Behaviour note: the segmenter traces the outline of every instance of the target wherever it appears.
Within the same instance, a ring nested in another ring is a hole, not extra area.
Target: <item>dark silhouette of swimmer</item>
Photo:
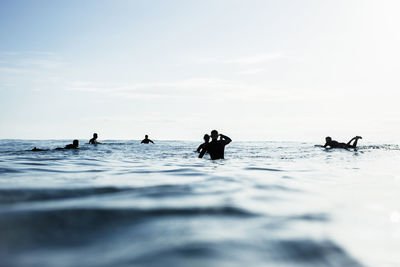
[[[205,134],[203,138],[204,139],[204,143],[198,146],[200,147],[197,148],[197,152],[200,153],[202,149],[204,149],[209,142],[210,138],[211,137],[207,134]]]
[[[334,140],[332,140],[332,138],[328,136],[328,137],[325,138],[326,142],[322,147],[327,148],[340,148],[347,149],[351,148],[355,149],[357,147],[357,143],[359,139],[363,139],[362,138],[361,136],[357,136],[353,138],[347,143],[341,143]],[[354,142],[353,143],[353,144],[350,143]]]
[[[101,144],[101,143],[97,141],[98,136],[97,133],[94,133],[93,136],[93,138],[89,140],[89,144]]]
[[[224,152],[225,146],[231,142],[232,140],[228,137],[224,135],[220,134],[219,135],[217,130],[213,130],[211,133],[211,137],[212,141],[205,145],[205,146],[201,151],[198,158],[202,158],[206,152],[208,152],[212,160],[220,159],[224,159]],[[220,137],[220,140],[218,140],[218,137]]]
[[[150,142],[154,144],[154,142],[148,138],[148,135],[145,135],[145,140],[144,138],[141,142],[141,144],[149,144]]]
[[[30,151],[40,152],[41,151],[47,151],[50,149],[42,149],[35,147]]]
[[[56,150],[72,149],[78,149],[79,147],[79,141],[77,140],[73,140],[73,143],[71,144],[66,145],[64,148],[56,148]]]

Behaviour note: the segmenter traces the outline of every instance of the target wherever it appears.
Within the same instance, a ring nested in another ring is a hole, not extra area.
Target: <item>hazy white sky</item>
[[[355,135],[361,135],[368,141],[400,141],[400,109],[398,103],[400,96],[400,0],[352,0],[334,1],[308,0],[242,1],[232,0],[166,1],[162,0],[138,1],[29,1],[1,0],[0,6],[0,138],[50,139],[90,138],[93,132],[98,132],[100,139],[141,139],[145,133],[156,139],[172,139],[201,140],[203,134],[214,128],[236,140],[287,140],[322,141],[326,135],[345,141]]]

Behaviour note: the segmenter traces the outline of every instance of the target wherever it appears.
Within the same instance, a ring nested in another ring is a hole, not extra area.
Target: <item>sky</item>
[[[216,129],[235,140],[262,140],[323,141],[327,134],[340,141],[346,141],[357,134],[363,136],[366,142],[400,142],[400,34],[398,30],[400,25],[400,0],[337,0],[333,1],[307,0],[201,0],[196,1],[174,0],[127,1],[123,0],[45,1],[0,0],[0,138],[33,139],[89,139],[94,132],[99,133],[99,139],[141,139],[146,133],[154,140],[201,140],[204,134]]]

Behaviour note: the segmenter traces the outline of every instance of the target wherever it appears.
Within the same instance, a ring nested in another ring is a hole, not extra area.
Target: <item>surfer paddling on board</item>
[[[208,152],[212,160],[220,159],[224,159],[224,152],[225,146],[229,144],[232,140],[228,137],[224,135],[220,134],[218,134],[218,131],[214,130],[211,133],[211,137],[212,141],[205,145],[202,149],[199,155],[199,158],[202,158],[206,152]],[[220,140],[218,140],[218,137],[220,137]]]
[[[59,150],[72,149],[79,149],[79,140],[73,140],[73,143],[71,144],[66,145],[64,148],[60,147],[55,148],[55,150]],[[38,152],[43,151],[48,151],[51,149],[42,149],[35,147],[30,151]]]
[[[328,137],[325,138],[326,142],[325,145],[319,147],[330,148],[338,148],[349,149],[351,148],[356,149],[358,140],[363,138],[361,136],[357,136],[353,138],[347,143],[341,143],[334,140],[332,140],[332,138],[328,136]]]
[[[56,148],[55,150],[73,149],[79,149],[79,140],[73,140],[73,143],[71,144],[66,145],[64,148],[59,148],[61,147]]]

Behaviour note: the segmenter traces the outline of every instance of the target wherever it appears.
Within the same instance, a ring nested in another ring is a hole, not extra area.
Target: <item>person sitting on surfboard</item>
[[[361,136],[357,136],[353,138],[347,143],[341,143],[334,140],[332,140],[332,138],[328,136],[328,137],[325,138],[326,142],[324,146],[321,147],[328,148],[326,147],[333,148],[340,148],[347,149],[351,148],[355,149],[357,145],[358,139],[362,139],[362,137]],[[353,143],[353,144],[350,143],[354,142]]]

